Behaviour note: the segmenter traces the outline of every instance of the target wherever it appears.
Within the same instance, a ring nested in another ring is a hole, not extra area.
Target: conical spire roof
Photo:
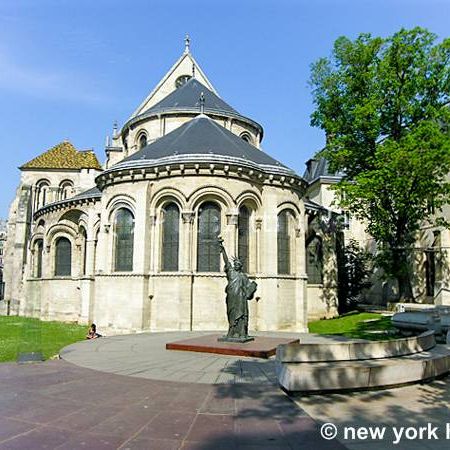
[[[204,114],[198,116],[118,163],[111,170],[129,166],[136,167],[141,164],[145,166],[149,163],[156,164],[162,162],[166,163],[182,161],[211,162],[221,162],[253,165],[263,169],[272,168],[273,170],[287,172],[295,176],[293,171],[261,150],[250,144],[223,127]]]
[[[195,78],[190,78],[185,84],[168,95],[155,105],[142,113],[144,114],[155,113],[155,114],[172,111],[195,111],[200,112],[200,98],[203,93],[204,103],[204,110],[207,112],[212,112],[230,114],[234,115],[239,113],[203,84]]]

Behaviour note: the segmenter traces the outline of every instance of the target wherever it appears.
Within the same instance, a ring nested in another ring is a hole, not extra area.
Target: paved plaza
[[[214,384],[233,383],[276,384],[275,365],[273,357],[268,360],[256,358],[227,356],[207,353],[200,353],[170,350],[166,350],[165,343],[178,340],[211,334],[207,332],[168,332],[164,333],[145,333],[104,338],[92,341],[80,342],[67,347],[61,352],[62,359],[83,367],[116,374],[158,380]],[[255,332],[255,336],[267,336],[287,338],[291,337],[299,339],[304,343],[335,341],[343,338],[326,338],[321,336],[303,333],[263,332]]]
[[[446,436],[447,430],[447,423],[450,423],[450,377],[423,384],[417,384],[385,390],[323,395],[305,396],[297,396],[293,398],[301,408],[317,421],[336,425],[338,432],[338,437],[345,446],[350,449],[382,450],[387,449],[394,449],[415,450],[446,449],[450,448],[450,435]],[[381,440],[377,439],[357,440],[343,438],[344,427],[375,427],[386,427],[385,439]],[[395,438],[392,428],[408,427],[412,430],[427,426],[431,423],[431,428],[437,427],[436,438],[428,439],[425,434],[423,439],[408,440],[403,436],[398,444],[394,444]]]
[[[342,440],[325,440],[319,435],[322,422],[335,422],[340,432],[343,426],[394,425],[426,425],[427,421],[438,425],[450,420],[448,409],[450,392],[448,380],[437,380],[432,383],[374,392],[296,397],[290,398],[277,386],[273,358],[268,360],[165,350],[165,342],[206,333],[171,332],[109,337],[74,344],[61,351],[63,359],[34,364],[0,364],[0,449],[140,449],[257,450],[366,448],[370,449],[415,449],[448,448],[447,441],[404,441],[397,445],[390,445],[388,440],[377,442]],[[303,342],[331,342],[341,338],[327,338],[311,335],[296,335]],[[290,336],[285,333],[271,333],[280,336]]]

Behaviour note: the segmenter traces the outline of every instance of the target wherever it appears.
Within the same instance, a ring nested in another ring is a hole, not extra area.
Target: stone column
[[[224,236],[224,244],[227,251],[229,255],[229,257],[233,256],[237,256],[238,252],[238,231],[237,233],[238,225],[238,213],[234,211],[233,212],[226,214],[227,222],[227,226],[225,230]]]
[[[85,272],[80,281],[80,313],[79,322],[86,324],[89,322],[92,315],[94,304],[94,283],[93,279],[95,267],[95,247],[96,241],[92,238],[92,234],[88,232],[88,236],[84,250],[87,253],[84,255],[85,261]],[[81,255],[83,257],[82,252]]]
[[[261,270],[261,238],[262,222],[263,222],[261,218],[257,218],[255,221],[256,234],[255,243],[255,259],[256,257],[255,266],[255,272],[260,274]]]
[[[157,242],[157,225],[156,214],[153,210],[149,215],[150,239],[151,244],[150,255],[150,272],[157,272],[158,255],[157,251],[158,251],[159,246]]]
[[[52,186],[48,188],[48,197],[46,200],[47,205],[49,203],[54,202],[59,200],[59,195],[58,195],[60,190],[59,187]]]
[[[102,223],[98,234],[97,251],[97,266],[96,270],[99,272],[109,273],[114,270],[113,263],[113,256],[111,251],[108,251],[108,243],[113,233],[113,226],[109,223]]]
[[[94,275],[95,265],[95,250],[96,240],[92,238],[86,240],[86,244],[85,249],[86,253],[85,258],[85,276],[87,277],[91,277]]]
[[[180,234],[181,236],[179,262],[180,260],[180,265],[179,270],[185,272],[189,272],[193,271],[193,257],[194,253],[193,251],[194,235],[193,237],[194,227],[193,227],[195,216],[195,211],[184,211],[181,213],[182,219],[182,229]]]
[[[82,268],[83,246],[84,242],[81,235],[77,233],[74,243],[74,250],[72,253],[72,268],[71,272],[73,278],[80,278],[82,275]]]
[[[307,319],[307,280],[305,258],[305,242],[308,223],[308,215],[302,212],[302,214],[298,219],[294,230],[295,242],[295,249],[296,253],[295,258],[295,272],[296,276],[295,289],[296,317],[295,330],[299,332],[308,332]]]
[[[264,195],[262,209],[265,213],[262,223],[261,232],[261,252],[260,265],[262,278],[256,295],[260,296],[261,300],[258,305],[258,329],[270,331],[278,329],[278,313],[277,309],[278,301],[277,247],[277,197],[275,193],[269,191]]]

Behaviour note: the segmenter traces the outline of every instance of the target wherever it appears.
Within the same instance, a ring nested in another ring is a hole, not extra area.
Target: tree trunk
[[[410,303],[414,302],[414,299],[412,286],[411,275],[408,258],[407,252],[403,250],[394,251],[393,267],[394,271],[398,284],[398,300],[402,302]]]

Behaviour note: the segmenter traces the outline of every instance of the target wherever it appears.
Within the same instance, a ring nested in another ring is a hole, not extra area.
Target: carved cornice
[[[74,198],[72,199],[68,199],[51,203],[41,208],[35,212],[33,216],[33,220],[36,221],[40,217],[45,215],[51,212],[58,211],[67,208],[71,208],[76,205],[78,206],[89,205],[93,205],[102,198],[99,196],[97,197],[91,197],[79,199]]]
[[[239,158],[225,157],[218,155],[176,155],[155,161],[130,161],[111,168],[99,175],[96,179],[97,184],[102,191],[105,187],[114,184],[145,180],[154,180],[171,177],[182,176],[201,176],[234,178],[260,185],[267,184],[291,189],[303,195],[306,189],[307,183],[299,176],[290,170],[281,166],[273,166],[259,165],[250,161]]]

